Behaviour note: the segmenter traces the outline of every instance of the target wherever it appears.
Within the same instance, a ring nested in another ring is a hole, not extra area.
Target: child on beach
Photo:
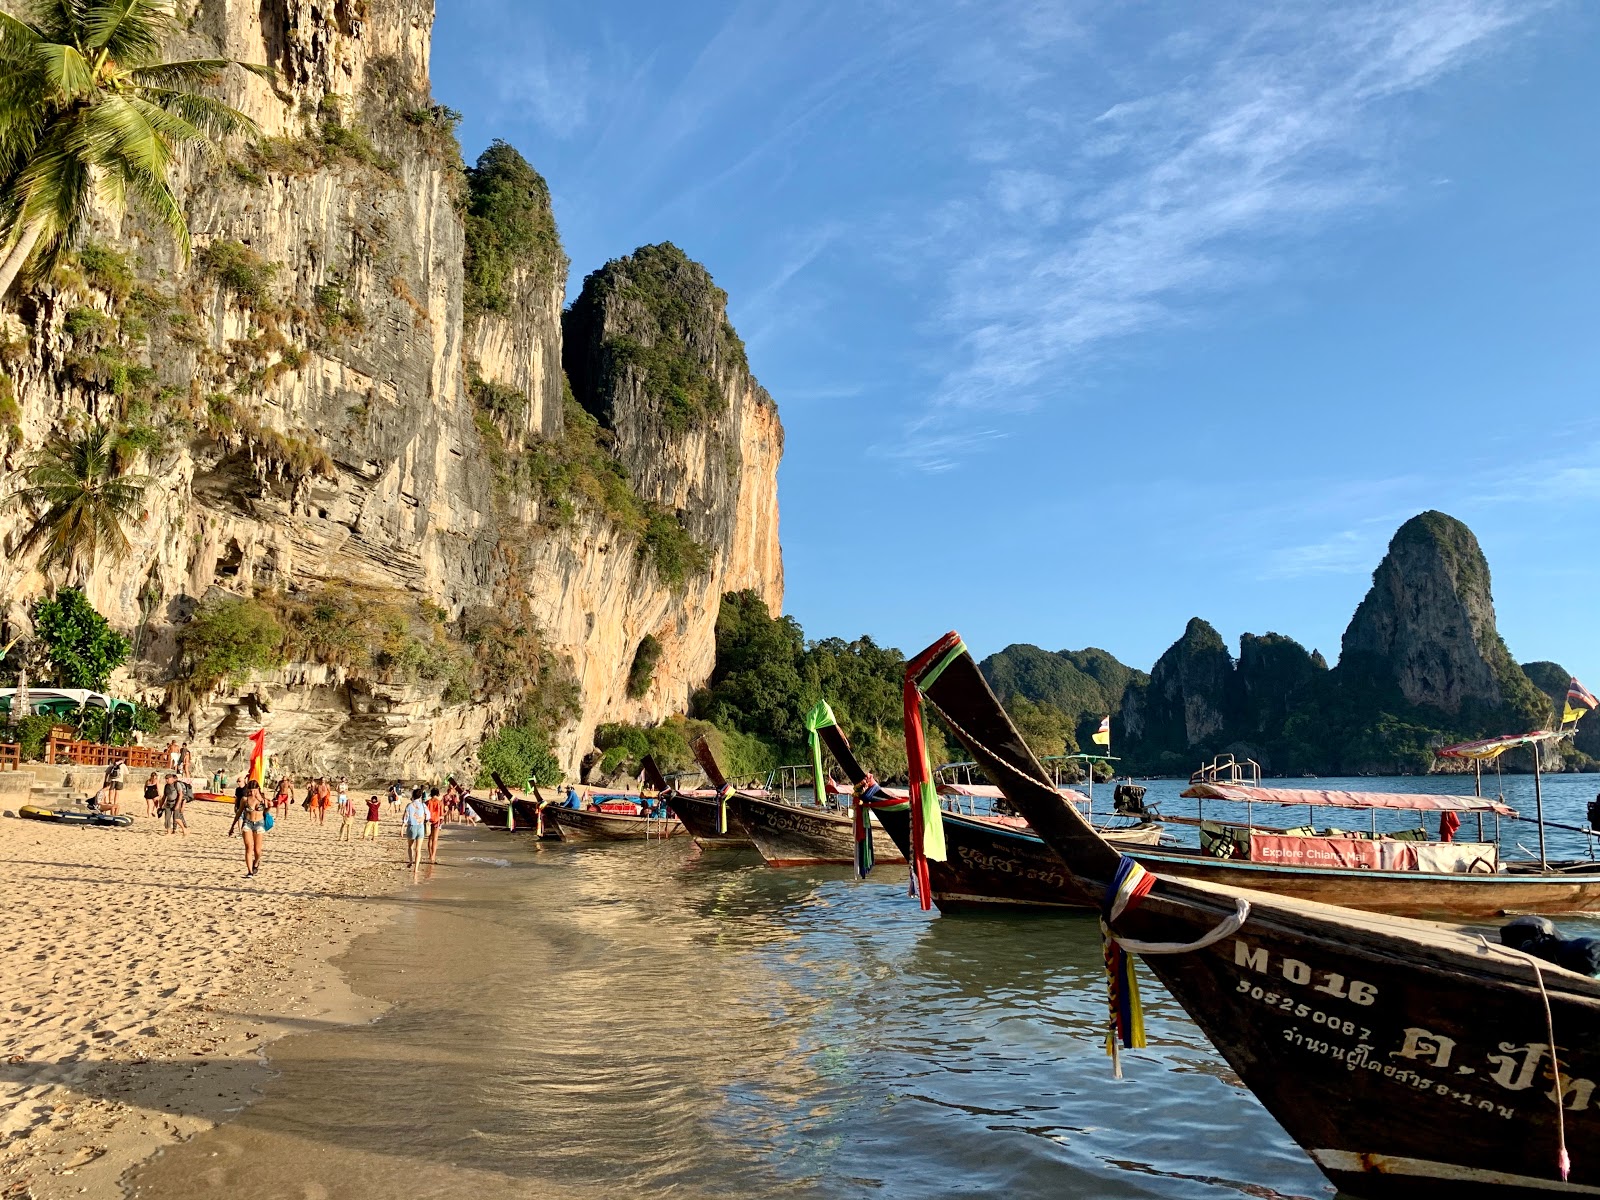
[[[378,836],[381,802],[378,796],[374,795],[368,799],[366,822],[361,836],[362,840],[376,840]]]
[[[351,827],[354,815],[353,805],[344,786],[342,782],[338,792],[337,807],[341,820],[337,841],[351,841]]]

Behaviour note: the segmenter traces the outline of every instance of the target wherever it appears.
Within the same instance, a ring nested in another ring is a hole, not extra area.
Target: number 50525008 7
[[[1331,1030],[1354,1036],[1359,1033],[1361,1040],[1370,1039],[1371,1030],[1356,1023],[1315,1009],[1302,1002],[1297,1002],[1293,996],[1285,996],[1265,989],[1247,980],[1241,980],[1237,983],[1239,992],[1301,1019],[1309,1019],[1315,1024],[1322,1025]]]

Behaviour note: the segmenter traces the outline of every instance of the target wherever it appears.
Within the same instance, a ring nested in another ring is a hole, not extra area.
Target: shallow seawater
[[[845,869],[771,870],[741,852],[700,853],[686,838],[651,845],[541,846],[528,839],[480,832],[452,838],[433,880],[390,900],[396,919],[356,944],[343,963],[358,991],[393,1004],[376,1023],[292,1037],[271,1050],[276,1076],[263,1099],[231,1124],[170,1151],[131,1177],[140,1195],[337,1198],[566,1196],[809,1197],[984,1195],[1146,1197],[1329,1195],[1321,1176],[1241,1087],[1187,1019],[1145,975],[1150,1048],[1127,1055],[1124,1081],[1113,1080],[1099,1037],[1104,999],[1096,924],[1075,916],[943,918],[921,912],[905,893],[902,867],[859,883]]]
[[[357,990],[392,1005],[376,1023],[295,1036],[271,1048],[275,1077],[264,1098],[229,1125],[172,1150],[130,1176],[138,1195],[326,1198],[677,1197],[1329,1197],[1333,1191],[1147,973],[1142,972],[1150,1048],[1125,1055],[1125,1079],[1114,1081],[1102,1044],[1104,989],[1097,924],[1090,917],[926,915],[905,895],[904,868],[883,868],[861,883],[845,869],[769,870],[748,852],[700,852],[690,841],[612,846],[541,845],[524,836],[458,831],[441,848],[445,861],[423,885],[379,901],[395,918],[355,945],[342,964]],[[1552,819],[1576,821],[1597,780],[1563,778],[1546,791]],[[1360,780],[1349,785],[1396,790],[1412,781]],[[1582,852],[1582,838],[1560,838],[1560,853]]]

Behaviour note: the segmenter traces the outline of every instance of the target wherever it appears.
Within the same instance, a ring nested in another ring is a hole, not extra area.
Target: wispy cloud
[[[1291,6],[1264,14],[1220,6],[1190,12],[1249,12],[1243,23],[1219,19],[1162,42],[1092,96],[1062,94],[1063,58],[1114,34],[1078,27],[1043,40],[1036,60],[1023,48],[1012,62],[989,61],[991,77],[971,76],[978,98],[1039,119],[982,121],[975,161],[989,165],[983,188],[946,205],[927,238],[948,260],[940,321],[958,347],[933,394],[942,423],[1037,406],[1097,350],[1114,339],[1197,318],[1214,299],[1276,271],[1288,253],[1330,223],[1390,199],[1399,186],[1394,165],[1405,116],[1399,98],[1492,51],[1538,6],[1493,0],[1378,0],[1359,6]],[[1015,30],[1023,47],[1038,7],[995,8],[996,38]],[[1126,46],[1102,57],[1125,62]]]

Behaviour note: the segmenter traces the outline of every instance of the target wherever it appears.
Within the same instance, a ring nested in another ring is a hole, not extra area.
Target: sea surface
[[[1114,1080],[1103,1044],[1105,994],[1097,924],[1091,917],[926,915],[906,896],[904,868],[882,868],[860,883],[844,868],[769,870],[750,851],[699,851],[689,839],[609,846],[540,844],[525,836],[453,829],[430,879],[380,903],[394,918],[357,942],[341,963],[356,989],[391,1006],[373,1023],[294,1036],[270,1048],[274,1075],[262,1099],[232,1123],[167,1152],[129,1177],[135,1195],[165,1197],[494,1200],[513,1197],[1152,1197],[1330,1197],[1334,1192],[1146,971],[1142,974],[1150,1047],[1124,1054],[1125,1079]],[[1547,817],[1578,826],[1600,776],[1555,776],[1544,781]],[[1471,778],[1277,781],[1292,786],[1400,791],[1472,789]],[[1148,798],[1170,812],[1194,812],[1177,782],[1155,781]],[[1588,857],[1584,836],[1551,831],[1551,856]],[[1506,801],[1532,813],[1532,778],[1506,778]],[[1533,826],[1506,822],[1505,852],[1537,845]]]

